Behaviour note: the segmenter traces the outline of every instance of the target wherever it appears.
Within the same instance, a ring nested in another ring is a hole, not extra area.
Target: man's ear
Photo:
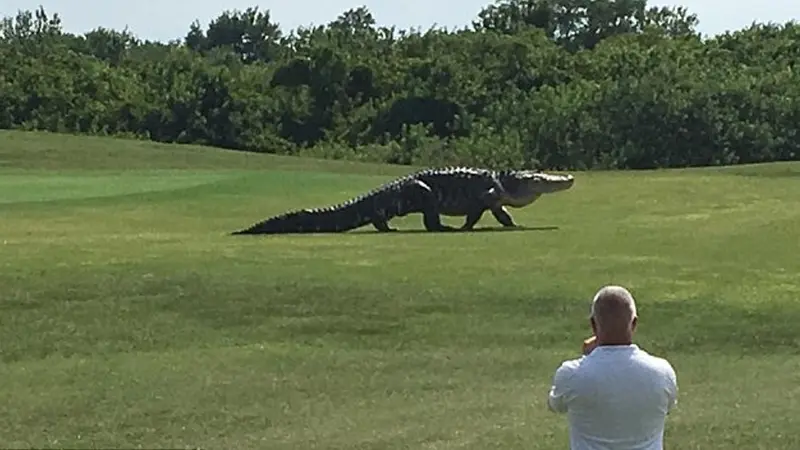
[[[638,317],[634,317],[631,324],[631,329],[634,330],[635,330],[638,323]]]
[[[590,321],[591,327],[595,335],[597,334],[597,326],[594,318],[592,317],[590,317]]]

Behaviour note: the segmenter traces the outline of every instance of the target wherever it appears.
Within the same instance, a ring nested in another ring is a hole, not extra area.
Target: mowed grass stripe
[[[20,437],[35,430],[36,436],[6,440],[10,446],[127,447],[280,448],[527,448],[563,448],[566,428],[560,417],[542,413],[548,383],[529,368],[552,365],[553,360],[535,351],[512,349],[504,351],[396,351],[391,353],[304,345],[270,346],[261,344],[169,353],[130,353],[109,358],[50,359],[31,365],[29,371],[5,368],[1,372],[13,393],[0,407],[6,419],[4,429]],[[800,443],[794,428],[797,387],[781,395],[770,389],[757,391],[752,386],[797,386],[798,362],[769,356],[739,357],[698,355],[681,359],[677,366],[685,372],[680,408],[670,418],[667,436],[677,449],[726,448],[792,448]],[[717,380],[720,370],[729,374],[724,384]],[[520,382],[522,371],[531,375],[529,382]],[[773,413],[766,421],[761,413],[768,409]],[[188,366],[203,369],[185,371]],[[79,390],[90,384],[94,389]]]
[[[55,201],[64,200],[101,198],[187,188],[227,179],[229,175],[217,173],[185,173],[173,171],[156,171],[152,173],[124,173],[112,175],[92,175],[80,174],[70,175],[43,173],[38,174],[8,174],[0,175],[0,191],[4,194],[0,198],[0,204]]]
[[[799,444],[793,417],[797,416],[800,265],[797,258],[798,164],[626,173],[580,173],[572,191],[544,197],[530,208],[513,212],[517,221],[533,230],[443,235],[423,233],[419,216],[397,220],[396,226],[409,232],[379,234],[368,228],[342,235],[233,237],[227,233],[286,210],[339,203],[413,169],[317,161],[119,140],[7,132],[0,134],[0,183],[6,188],[0,210],[0,333],[3,385],[0,389],[0,447],[168,447],[306,449],[382,448],[481,449],[565,448],[566,423],[546,410],[544,402],[553,370],[562,359],[574,356],[586,334],[589,297],[600,285],[611,282],[630,285],[640,302],[639,344],[674,361],[681,386],[680,408],[668,419],[668,446],[679,449],[795,449]],[[478,226],[498,227],[488,213]]]

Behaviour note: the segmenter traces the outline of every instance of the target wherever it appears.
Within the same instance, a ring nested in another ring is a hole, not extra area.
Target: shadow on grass
[[[422,228],[410,229],[399,229],[389,232],[382,232],[372,229],[366,228],[343,232],[292,233],[268,234],[249,234],[235,235],[238,237],[243,236],[260,237],[290,235],[293,236],[300,236],[305,235],[309,236],[332,235],[338,235],[342,236],[353,235],[384,235],[389,236],[394,235],[417,234],[443,235],[458,234],[466,234],[488,232],[522,232],[545,231],[558,230],[559,226],[552,226],[530,227],[519,226],[514,228],[500,227],[485,227],[475,228],[471,230],[457,230],[442,232],[432,232]],[[231,235],[229,231],[226,235]]]
[[[430,232],[424,229],[401,229],[388,233],[382,233],[375,231],[354,231],[349,234],[435,234],[465,234],[487,232],[521,232],[542,231],[557,230],[560,228],[556,226],[528,227],[520,226],[515,228],[501,227],[481,227],[466,231],[459,230],[447,232]]]

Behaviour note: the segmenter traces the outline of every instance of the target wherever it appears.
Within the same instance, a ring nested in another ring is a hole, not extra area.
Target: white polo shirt
[[[549,410],[567,414],[569,425],[570,450],[662,450],[664,428],[666,416],[672,407],[677,404],[677,383],[675,371],[667,360],[650,355],[635,345],[598,346],[589,355],[563,362],[555,373],[548,401]]]

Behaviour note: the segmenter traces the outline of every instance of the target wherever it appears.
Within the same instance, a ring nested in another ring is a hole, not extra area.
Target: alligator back
[[[457,216],[465,215],[473,209],[487,191],[498,185],[496,174],[493,170],[465,167],[445,167],[447,168],[425,170],[412,174],[414,178],[426,184],[431,190],[438,205],[439,212],[444,215]]]

